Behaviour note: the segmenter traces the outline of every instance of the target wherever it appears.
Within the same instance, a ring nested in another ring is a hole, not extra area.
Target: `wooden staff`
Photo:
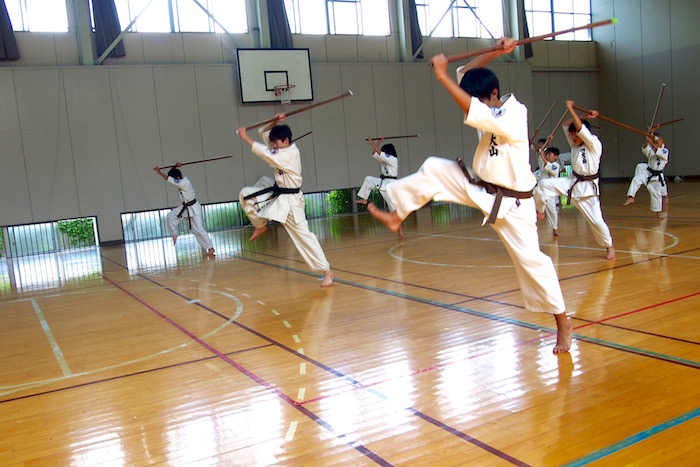
[[[555,100],[544,117],[529,140],[529,143],[532,144],[532,143],[536,137],[545,121],[549,116],[556,104]]]
[[[658,127],[660,127],[676,123],[684,120],[684,118],[680,118],[673,120],[655,125]]]
[[[385,140],[390,139],[397,139],[408,138],[419,137],[419,134],[413,134],[409,135],[391,136],[382,136],[370,138],[367,138],[366,141],[372,141],[381,139]]]
[[[213,158],[195,161],[194,161],[187,162],[179,164],[182,166],[186,165],[197,164],[207,162],[224,159],[233,157],[234,156],[229,154],[224,156]],[[163,169],[177,167],[177,165],[168,165],[170,166],[166,166],[160,167]]]
[[[552,37],[559,35],[586,29],[592,29],[596,27],[617,23],[617,18],[612,18],[607,20],[591,23],[587,25],[571,28],[566,30],[558,31],[534,37],[517,40],[515,42],[516,45],[521,45],[543,40]],[[505,47],[501,44],[498,44],[491,47],[471,52],[446,57],[448,62],[460,61],[477,56],[501,50]]]
[[[646,137],[649,136],[649,133],[635,128],[623,123],[617,121],[599,114],[597,117],[602,120],[616,125]],[[591,112],[590,111],[581,107],[574,105],[573,107],[577,110],[587,113]]]
[[[657,101],[656,107],[652,118],[651,123],[648,127],[650,131],[654,126],[658,113],[660,106],[661,101],[666,85],[665,83],[662,83],[662,85]]]
[[[310,135],[308,134],[312,134],[312,131],[310,131],[298,137],[293,139],[290,143],[290,144],[304,137]]]
[[[341,94],[325,100],[300,108],[293,110],[289,112],[285,112],[285,116],[289,116],[310,110],[319,106],[324,105],[337,100],[353,95],[352,91],[349,90]],[[274,116],[273,118],[260,122],[251,125],[246,127],[246,131],[268,124],[277,120]]]
[[[547,138],[544,147],[545,149],[553,139],[555,137],[554,136],[561,126],[568,113],[569,113],[567,108],[550,134]],[[544,156],[541,151],[537,151],[541,158],[546,161],[544,158]]]

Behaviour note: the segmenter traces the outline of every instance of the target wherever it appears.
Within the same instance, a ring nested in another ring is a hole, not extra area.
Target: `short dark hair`
[[[571,123],[568,128],[568,132],[571,133],[577,133],[577,131],[574,122],[571,122]],[[587,120],[583,120],[583,118],[581,121],[583,126],[584,126],[589,130],[591,129],[590,124]]]
[[[468,71],[462,78],[459,86],[470,95],[480,99],[482,98],[489,99],[494,89],[498,91],[498,97],[500,97],[500,91],[499,82],[494,72],[485,68],[476,68]]]
[[[549,153],[553,153],[554,154],[558,157],[560,155],[560,151],[558,148],[554,147],[549,147],[545,149],[545,154]]]
[[[389,155],[396,157],[398,157],[394,145],[390,143],[389,143],[387,144],[386,144],[381,147],[381,151]]]
[[[539,139],[538,138],[538,143],[546,143],[547,141],[547,139],[543,138]]]
[[[292,138],[292,133],[290,127],[287,125],[281,124],[283,125],[275,125],[271,130],[269,136],[270,141],[284,141],[286,138],[291,144]]]
[[[172,168],[167,172],[168,177],[171,177],[176,179],[180,179],[182,178],[182,174],[180,170],[176,168]]]

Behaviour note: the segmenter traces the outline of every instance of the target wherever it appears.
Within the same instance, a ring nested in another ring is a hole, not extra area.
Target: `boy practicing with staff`
[[[636,194],[639,189],[642,185],[646,186],[650,196],[650,210],[655,213],[658,219],[663,219],[663,200],[667,193],[666,183],[663,171],[669,160],[669,152],[665,145],[665,141],[662,135],[654,132],[653,135],[648,136],[645,143],[642,147],[642,153],[647,157],[647,162],[638,163],[635,169],[635,174],[629,186],[627,194],[627,199],[623,204],[623,207],[634,203]]]
[[[309,229],[305,213],[305,202],[300,188],[302,184],[302,169],[300,152],[296,145],[292,143],[292,132],[288,125],[277,125],[286,118],[286,113],[280,113],[264,127],[258,130],[266,144],[254,141],[248,136],[245,127],[240,127],[236,132],[251,148],[253,154],[269,164],[274,170],[274,180],[264,175],[254,186],[242,188],[239,196],[240,204],[255,229],[250,238],[251,242],[266,231],[268,220],[276,221],[283,225],[301,256],[312,270],[323,272],[324,278],[320,287],[330,287],[333,282],[333,273],[317,238]]]
[[[560,173],[561,167],[557,159],[560,153],[559,149],[555,147],[548,147],[540,150],[538,157],[542,162],[540,172],[534,171],[539,184],[540,180],[558,178]],[[553,236],[558,237],[558,219],[557,202],[558,198],[552,197],[545,203],[545,216],[548,225],[552,230]]]
[[[571,156],[572,176],[540,180],[534,193],[539,219],[543,219],[546,205],[550,198],[566,195],[577,209],[581,212],[592,230],[597,243],[606,248],[606,259],[610,260],[615,259],[615,252],[610,230],[603,217],[599,194],[599,177],[600,163],[603,147],[598,137],[590,132],[590,125],[587,120],[582,120],[574,108],[574,101],[568,99],[565,103],[572,118],[562,126],[571,148]],[[584,118],[597,118],[598,112],[592,109]]]
[[[386,144],[378,148],[385,138],[380,138],[376,144],[370,137],[368,140],[374,150],[371,156],[380,163],[381,168],[379,177],[367,175],[357,194],[358,199],[355,203],[367,205],[371,191],[374,189],[378,190],[385,201],[390,212],[394,210],[394,207],[386,193],[387,187],[398,178],[398,158],[394,144]],[[398,232],[399,239],[403,239],[403,232],[401,227]]]
[[[173,238],[173,244],[175,244],[178,236],[178,225],[181,218],[186,216],[191,230],[202,249],[206,251],[205,256],[212,259],[215,257],[215,250],[209,235],[203,225],[203,217],[201,204],[196,199],[195,193],[192,185],[188,178],[183,176],[179,168],[182,164],[179,162],[174,165],[176,166],[168,171],[167,175],[162,172],[159,166],[154,167],[154,171],[167,182],[177,188],[182,202],[182,206],[173,208],[166,216],[167,227]]]
[[[456,161],[437,157],[429,157],[417,172],[394,182],[386,190],[396,210],[392,212],[383,212],[371,204],[367,206],[374,217],[381,221],[392,231],[397,231],[405,217],[431,200],[456,203],[480,209],[501,239],[512,260],[527,311],[552,313],[557,327],[557,340],[553,353],[569,352],[572,338],[572,325],[565,312],[565,306],[557,275],[551,259],[540,251],[532,190],[536,182],[529,163],[529,146],[527,108],[511,94],[500,97],[498,79],[493,72],[482,67],[501,54],[511,53],[517,45],[513,39],[503,37],[498,43],[502,48],[482,55],[457,70],[459,84],[450,78],[447,72],[448,59],[442,53],[433,57],[430,63],[438,80],[447,90],[465,114],[464,123],[479,130],[480,140],[473,158],[474,169],[465,167],[460,158]]]

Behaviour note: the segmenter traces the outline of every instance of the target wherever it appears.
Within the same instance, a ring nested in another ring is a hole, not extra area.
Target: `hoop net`
[[[274,86],[274,95],[280,97],[280,103],[286,105],[291,103],[291,98],[287,93],[296,86],[292,84],[282,85]]]

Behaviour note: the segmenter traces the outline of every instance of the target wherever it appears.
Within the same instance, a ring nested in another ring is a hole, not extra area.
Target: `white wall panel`
[[[29,186],[33,222],[79,216],[77,190],[66,110],[67,106],[61,69],[30,69],[25,68],[15,70],[14,77],[25,161]]]
[[[194,67],[190,66],[154,67],[154,78],[156,93],[156,100],[164,166],[172,165],[178,162],[185,162],[202,159],[202,146],[200,117],[195,79]],[[183,175],[188,177],[193,184],[197,195],[197,199],[202,203],[209,202],[206,193],[206,180],[204,174],[204,167],[197,165],[187,166],[182,169]],[[173,205],[181,203],[176,189],[168,191],[169,204]]]
[[[100,216],[104,221],[100,223],[100,236],[106,240],[120,234],[121,227],[112,220],[119,217],[119,213],[124,212],[124,200],[115,131],[114,117],[109,82],[109,71],[105,68],[93,68],[66,68],[63,73],[66,92],[68,119],[70,126],[70,137],[80,212],[81,216]]]

